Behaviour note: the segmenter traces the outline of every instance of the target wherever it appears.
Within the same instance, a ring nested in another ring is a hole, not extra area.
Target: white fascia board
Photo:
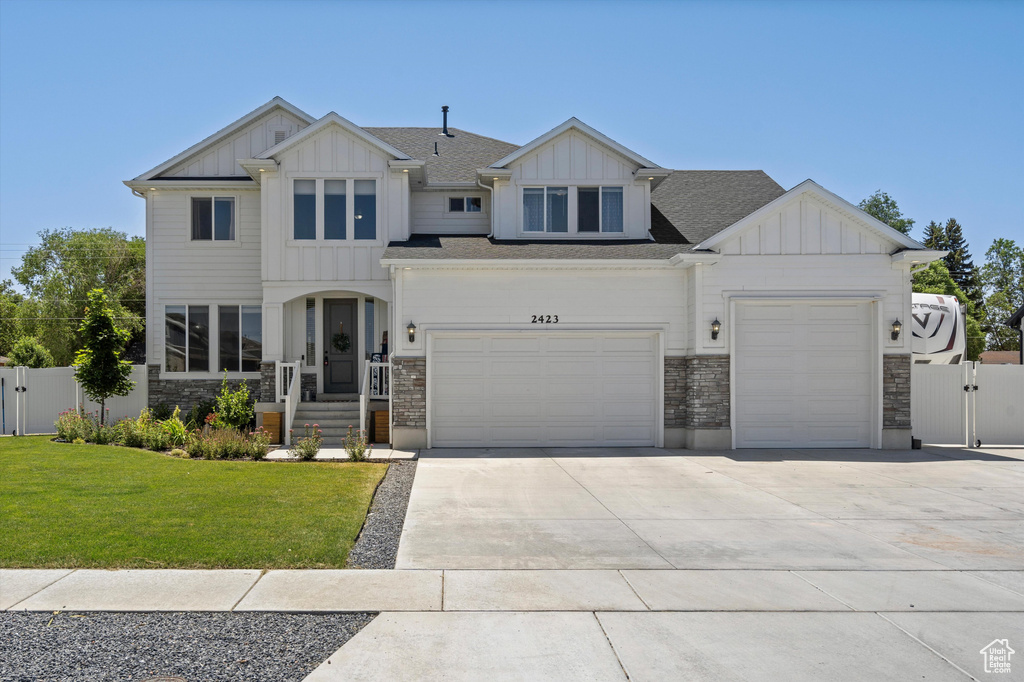
[[[922,249],[911,249],[894,252],[890,257],[893,263],[905,262],[913,265],[929,263],[943,258],[949,253],[949,251]]]
[[[262,176],[265,172],[276,172],[279,166],[277,162],[273,160],[259,159],[238,159],[237,163],[257,184],[261,184]]]
[[[404,159],[399,159],[389,160],[388,163],[389,168],[394,169],[410,169],[422,168],[425,164],[424,160],[406,158]]]
[[[571,129],[575,129],[591,138],[600,144],[607,147],[642,167],[653,168],[661,167],[587,125],[578,119],[573,117],[491,165],[490,168],[501,168],[526,155],[558,136]]]
[[[153,179],[144,181],[134,180],[122,182],[129,188],[141,192],[152,189],[170,190],[197,190],[222,189],[234,191],[243,190],[259,190],[259,185],[250,179],[236,180],[170,180]]]
[[[809,193],[876,232],[882,237],[899,245],[905,249],[918,250],[926,250],[925,245],[907,236],[875,218],[858,207],[850,203],[821,186],[809,178],[771,202],[738,221],[729,227],[698,244],[693,249],[711,249],[740,232],[801,194]]]
[[[409,269],[418,268],[471,269],[645,269],[665,269],[675,267],[668,259],[380,259],[381,266]]]
[[[713,265],[719,262],[723,258],[722,254],[715,252],[693,252],[691,251],[675,255],[668,261],[671,265],[685,269],[697,265]]]
[[[352,122],[332,111],[311,125],[289,138],[259,154],[256,158],[271,158],[318,133],[330,125],[336,125],[396,159],[403,160],[412,159],[408,155],[367,132]]]
[[[308,125],[317,120],[295,107],[280,97],[275,97],[268,102],[216,132],[167,161],[133,179],[138,180],[147,180],[159,175],[168,169],[190,157],[210,145],[244,127],[250,123],[277,108],[281,108],[303,121]]]

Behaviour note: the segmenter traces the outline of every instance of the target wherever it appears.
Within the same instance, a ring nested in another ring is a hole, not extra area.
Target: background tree
[[[950,274],[943,261],[930,262],[929,267],[914,274],[912,288],[914,292],[953,296],[965,307],[966,360],[977,361],[981,352],[986,349],[986,338],[973,303],[969,300]]]
[[[950,251],[943,259],[949,273],[968,299],[973,303],[979,318],[984,317],[984,294],[980,277],[980,272],[973,262],[967,242],[964,236],[962,227],[954,218],[950,218],[946,223],[943,230],[945,241],[943,249]]]
[[[987,314],[985,327],[989,350],[1019,350],[1020,346],[1019,333],[1003,324],[1024,302],[1024,248],[1017,246],[1014,240],[1001,238],[995,240],[986,253],[986,262],[981,269],[981,279],[987,294],[985,301]]]
[[[858,206],[863,210],[882,222],[908,236],[915,220],[904,218],[898,206],[897,202],[886,193],[881,190],[877,190],[874,194],[860,202]]]
[[[925,227],[924,236],[922,241],[928,248],[936,250],[947,250],[947,242],[944,228],[941,224],[937,223],[933,220]]]
[[[14,345],[21,335],[19,330],[18,309],[24,297],[14,290],[11,280],[2,280],[0,284],[0,355],[9,356]]]
[[[27,336],[19,339],[10,350],[9,358],[11,366],[23,366],[31,368],[44,368],[54,366],[52,357],[47,349],[34,337]]]
[[[89,292],[95,288],[102,288],[108,294],[110,306],[122,327],[138,338],[143,338],[145,314],[145,244],[141,237],[128,238],[126,234],[109,228],[82,230],[60,229],[39,232],[41,243],[24,254],[21,266],[11,270],[15,278],[27,293],[25,309],[19,311],[19,317],[35,318],[23,321],[21,334],[34,334],[45,344],[58,365],[69,365],[83,342],[79,328],[85,310]]]
[[[132,389],[135,383],[130,380],[131,363],[120,359],[130,335],[128,331],[117,326],[114,313],[102,289],[95,289],[89,292],[85,318],[79,330],[84,345],[75,356],[75,376],[88,397],[100,403],[101,425],[105,419],[105,400],[112,396],[126,396]]]

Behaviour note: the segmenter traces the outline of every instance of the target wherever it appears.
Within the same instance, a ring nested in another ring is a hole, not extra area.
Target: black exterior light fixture
[[[711,336],[712,340],[717,340],[721,328],[721,324],[717,318],[711,323]]]
[[[902,324],[898,318],[892,323],[891,340],[894,341],[898,340],[902,330]]]
[[[416,327],[411,320],[407,327],[409,342],[411,343],[415,341],[415,335]]]

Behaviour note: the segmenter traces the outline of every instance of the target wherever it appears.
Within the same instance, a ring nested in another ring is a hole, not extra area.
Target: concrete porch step
[[[333,401],[331,402],[300,402],[297,408],[297,412],[308,411],[314,411],[318,412],[354,410],[359,411],[359,401]]]
[[[337,418],[333,415],[328,418],[318,417],[300,418],[297,414],[293,427],[303,428],[304,424],[308,423],[312,426],[313,423],[318,424],[322,430],[339,429],[343,432],[350,426],[354,428],[358,428],[359,420],[359,415],[355,414],[352,418]]]

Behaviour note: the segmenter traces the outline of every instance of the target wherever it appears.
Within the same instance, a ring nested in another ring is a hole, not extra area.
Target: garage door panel
[[[480,338],[452,337],[440,337],[434,340],[433,347],[433,351],[436,357],[446,353],[471,353],[480,352],[483,348],[485,340]]]
[[[792,302],[786,304],[739,302],[736,309],[735,351],[736,441],[738,447],[867,447],[871,442],[872,372],[870,304],[865,302],[835,303]]]
[[[436,446],[591,445],[654,445],[658,420],[658,347],[654,335],[596,334],[535,334],[511,339],[506,335],[482,335],[480,343],[457,346],[469,349],[456,360],[453,354],[433,355],[443,335],[434,340],[430,362],[431,440]]]

